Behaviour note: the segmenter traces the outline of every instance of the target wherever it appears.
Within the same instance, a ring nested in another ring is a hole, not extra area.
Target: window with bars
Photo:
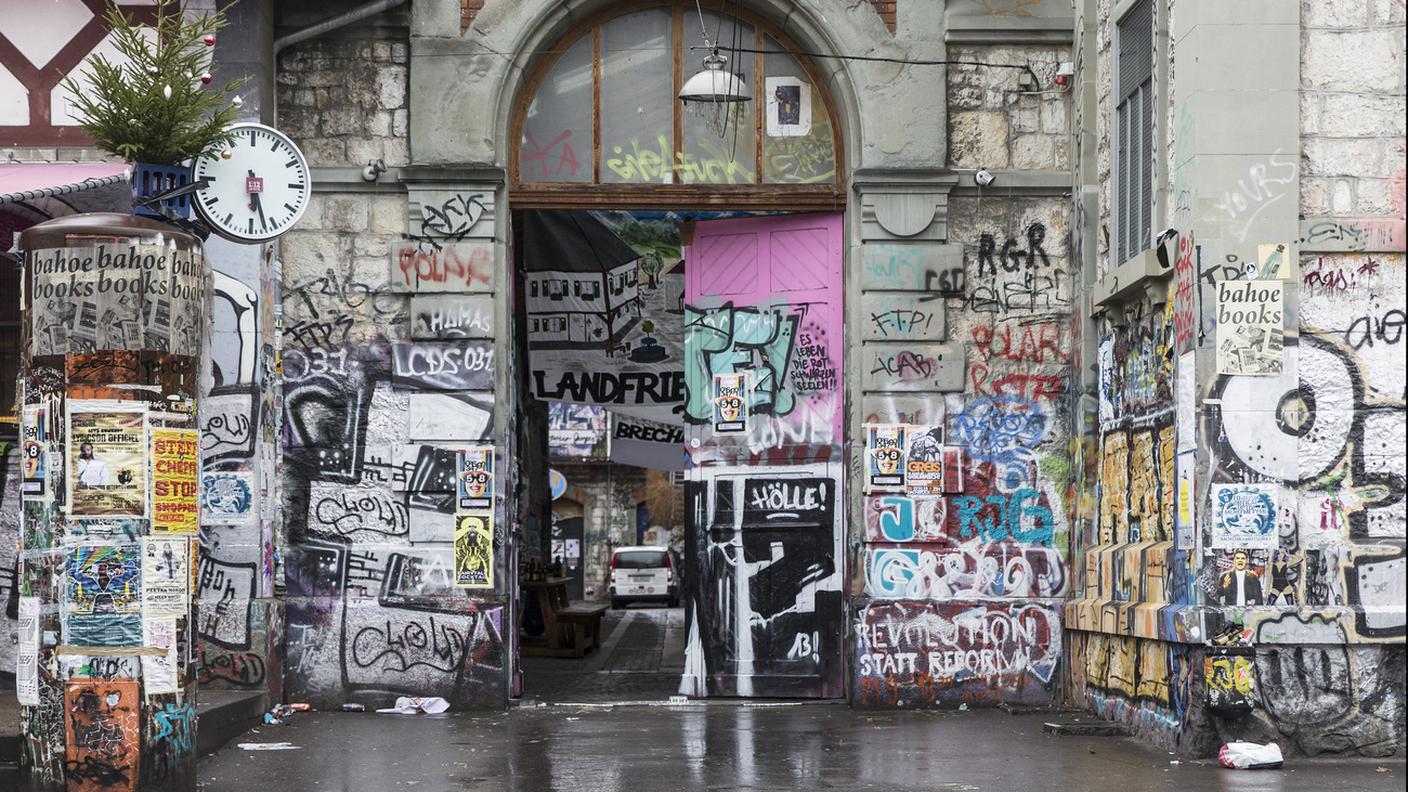
[[[1117,95],[1115,141],[1114,234],[1115,264],[1121,263],[1151,246],[1153,205],[1154,133],[1153,71],[1154,13],[1152,0],[1137,0],[1117,22],[1116,49],[1116,89]]]

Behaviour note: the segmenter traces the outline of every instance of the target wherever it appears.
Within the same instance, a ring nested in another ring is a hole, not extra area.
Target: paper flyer
[[[866,425],[865,471],[865,492],[904,492],[905,486],[906,426],[895,424]]]
[[[177,631],[175,618],[154,618],[144,615],[143,622],[143,647],[166,648],[166,654],[161,656],[143,655],[141,661],[145,696],[178,692],[176,669],[178,665],[177,648]]]
[[[142,612],[145,617],[185,617],[188,609],[188,588],[190,577],[188,543],[184,537],[146,537],[141,540],[142,563]]]
[[[17,629],[18,637],[16,679],[16,693],[19,704],[29,706],[39,706],[38,656],[40,641],[40,617],[41,607],[39,597],[19,597]]]
[[[147,499],[144,413],[130,409],[114,409],[114,402],[96,401],[92,402],[70,401],[68,434],[70,466],[68,481],[70,513],[74,516],[112,516],[145,517]]]
[[[906,491],[911,495],[941,495],[945,492],[944,433],[943,426],[913,426],[909,428],[904,477]]]
[[[492,446],[476,446],[458,450],[456,455],[457,511],[492,510],[494,493],[494,450]]]
[[[456,587],[476,589],[492,589],[494,585],[493,520],[493,513],[456,514],[456,525],[454,550]]]
[[[195,430],[173,429],[151,429],[151,435],[153,468],[152,533],[193,533],[197,530],[199,509],[199,432]]]
[[[44,500],[50,498],[48,468],[48,455],[47,408],[35,405],[25,405],[22,411],[21,436],[22,446],[22,498],[26,500]]]
[[[1275,280],[1223,281],[1217,284],[1217,319],[1216,334],[1218,374],[1268,376],[1280,374],[1282,365],[1284,282]]]
[[[1211,490],[1212,526],[1212,548],[1272,549],[1277,547],[1279,538],[1277,527],[1279,486],[1274,484],[1213,484]]]
[[[712,400],[713,408],[713,432],[718,435],[737,434],[746,434],[748,430],[748,403],[750,387],[748,371],[736,373],[714,375]]]

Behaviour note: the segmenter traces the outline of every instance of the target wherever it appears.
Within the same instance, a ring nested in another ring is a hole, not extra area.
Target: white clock
[[[233,143],[196,160],[193,169],[193,180],[207,180],[208,186],[194,193],[193,202],[198,213],[217,234],[237,242],[254,243],[270,240],[289,230],[300,218],[308,205],[311,189],[310,172],[304,156],[295,144],[281,132],[258,123],[242,122],[229,127],[235,135]]]

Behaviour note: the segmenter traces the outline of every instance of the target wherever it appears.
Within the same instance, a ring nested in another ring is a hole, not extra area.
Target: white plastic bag
[[[1277,743],[1261,744],[1237,741],[1224,744],[1219,751],[1219,762],[1225,767],[1236,769],[1272,769],[1281,767],[1283,763],[1283,755]]]
[[[406,714],[416,714],[419,710],[429,714],[439,714],[447,711],[450,707],[449,703],[442,697],[398,697],[394,707],[375,710],[379,713]]]

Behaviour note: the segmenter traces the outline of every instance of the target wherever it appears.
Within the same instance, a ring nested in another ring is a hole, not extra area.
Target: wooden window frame
[[[612,8],[587,19],[558,40],[551,52],[536,63],[513,109],[510,128],[509,191],[515,209],[552,208],[670,208],[840,210],[846,205],[844,137],[829,90],[811,60],[801,54],[792,40],[756,14],[743,10],[740,21],[754,26],[753,49],[764,50],[765,37],[770,37],[798,62],[824,106],[831,126],[836,172],[831,182],[820,184],[764,184],[764,107],[755,112],[754,166],[758,184],[643,184],[600,181],[601,143],[601,26],[617,18],[648,9],[663,8],[671,10],[672,80],[673,93],[677,96],[685,78],[685,13],[694,11],[693,4],[660,0],[633,0],[614,4]],[[591,182],[523,182],[519,165],[527,110],[557,60],[584,36],[592,36]],[[671,146],[675,156],[684,151],[684,104],[676,100],[672,105]],[[763,53],[754,54],[754,102],[763,102]],[[732,16],[737,13],[727,0],[703,0],[705,10]],[[739,58],[752,53],[736,53]]]

